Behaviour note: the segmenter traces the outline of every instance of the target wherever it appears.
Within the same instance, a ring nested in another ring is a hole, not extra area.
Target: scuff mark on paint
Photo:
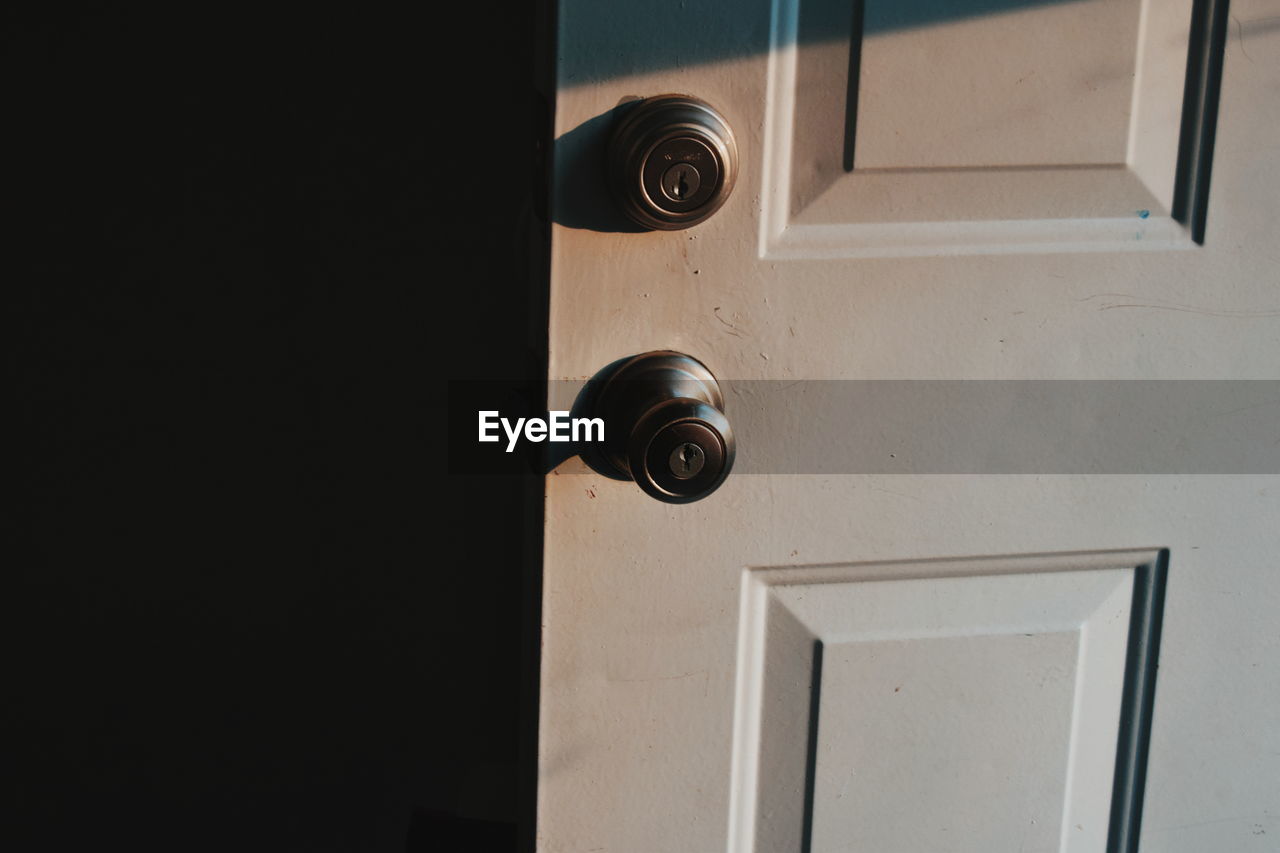
[[[741,332],[736,325],[725,319],[718,314],[721,310],[720,305],[713,308],[713,316],[724,325],[728,328],[727,334],[739,337],[743,336]]]
[[[1268,310],[1232,310],[1197,306],[1177,303],[1148,300],[1141,296],[1121,293],[1100,293],[1076,300],[1080,302],[1092,302],[1099,299],[1102,303],[1097,305],[1097,311],[1105,311],[1117,309],[1141,309],[1164,310],[1235,319],[1251,319],[1280,317],[1280,309]]]

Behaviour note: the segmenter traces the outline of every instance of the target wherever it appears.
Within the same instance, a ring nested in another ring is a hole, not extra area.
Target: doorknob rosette
[[[619,367],[607,380],[596,401],[595,412],[605,423],[604,457],[621,477],[635,480],[644,492],[667,503],[689,503],[708,496],[723,483],[733,466],[736,450],[732,429],[724,413],[724,398],[717,382],[705,365],[689,356],[673,351],[655,351],[634,357]]]

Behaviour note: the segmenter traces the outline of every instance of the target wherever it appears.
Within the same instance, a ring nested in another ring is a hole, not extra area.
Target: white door
[[[1148,380],[1280,380],[1280,1],[1233,0],[1228,25],[1222,3],[1181,0],[653,0],[559,0],[557,162],[550,312],[550,379],[581,381],[623,356],[669,348],[701,359],[722,382],[739,444],[737,468],[710,498],[672,506],[570,458],[547,477],[537,849],[645,853],[1122,850],[1255,852],[1280,846],[1280,487],[1277,386]],[[603,184],[597,156],[613,110],[629,98],[683,92],[717,106],[736,134],[741,175],[725,207],[690,230],[626,232],[590,201]],[[1058,428],[1070,447],[1037,443]]]

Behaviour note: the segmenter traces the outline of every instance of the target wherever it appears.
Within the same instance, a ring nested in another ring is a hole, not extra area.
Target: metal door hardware
[[[623,116],[610,137],[608,155],[611,188],[624,213],[636,223],[651,229],[674,230],[686,228],[706,220],[724,204],[734,186],[737,170],[737,151],[732,131],[723,116],[709,104],[686,95],[660,95],[638,102]]]
[[[634,357],[614,371],[599,393],[593,413],[605,422],[604,457],[621,476],[635,480],[644,491],[659,500],[671,503],[689,503],[707,496],[722,484],[731,470],[735,455],[735,440],[724,410],[724,399],[717,382],[705,365],[689,356],[671,351],[655,351]]]

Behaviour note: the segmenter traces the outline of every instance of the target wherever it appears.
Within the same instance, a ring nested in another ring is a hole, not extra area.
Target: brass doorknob
[[[724,412],[724,399],[716,379],[705,365],[691,357],[674,351],[655,351],[636,356],[616,369],[599,392],[594,413],[605,421],[604,458],[621,476],[635,480],[643,491],[663,502],[688,503],[706,497],[722,484],[732,468],[736,450],[733,434]]]

